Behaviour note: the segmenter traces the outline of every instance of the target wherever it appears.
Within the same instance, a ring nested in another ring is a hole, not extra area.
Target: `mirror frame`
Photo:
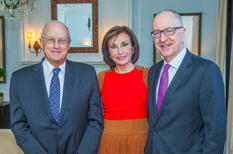
[[[0,59],[0,68],[3,68],[5,72],[5,76],[0,78],[0,83],[6,83],[6,74],[5,59],[5,25],[4,16],[0,16],[1,25],[0,34],[0,41],[2,45],[0,49],[0,52],[3,52],[1,53],[2,55],[2,59]]]
[[[201,54],[201,23],[202,25],[201,20],[202,20],[201,16],[202,18],[202,13],[180,13],[181,16],[195,17],[197,18],[196,20],[198,21],[194,22],[194,25],[196,29],[189,29],[194,32],[195,32],[196,38],[196,44],[192,44],[191,48],[188,50],[191,50],[192,53],[198,56],[202,55]],[[191,49],[193,48],[197,49],[195,50]],[[192,36],[191,36],[192,38],[194,37]],[[186,32],[187,34],[187,29]]]
[[[91,47],[70,47],[69,53],[97,53],[98,51],[98,0],[51,0],[51,14],[52,20],[57,20],[57,4],[70,4],[75,3],[73,4],[80,3],[92,3],[92,15],[93,27],[92,25],[93,33],[93,37],[92,35],[93,41],[93,46]]]

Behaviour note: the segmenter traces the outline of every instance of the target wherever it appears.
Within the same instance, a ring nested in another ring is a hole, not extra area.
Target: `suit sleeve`
[[[31,132],[30,127],[28,123],[21,105],[24,102],[20,102],[20,97],[18,93],[18,90],[24,90],[19,86],[18,85],[19,79],[17,80],[15,76],[15,73],[13,73],[11,78],[10,91],[10,109],[11,125],[11,129],[14,134],[16,141],[18,145],[23,151],[26,154],[45,154],[47,153],[39,143],[33,136]]]
[[[204,74],[201,78],[201,82],[199,92],[199,100],[201,113],[203,121],[204,137],[202,152],[204,154],[218,154],[223,153],[225,139],[226,129],[226,107],[224,87],[222,76],[220,71],[216,64],[210,64],[207,68]]]
[[[92,90],[91,90],[88,115],[88,125],[82,139],[79,147],[77,153],[82,154],[97,154],[98,149],[99,145],[100,138],[103,130],[103,113],[102,109],[100,92],[98,84],[98,82],[94,68],[93,68],[90,75],[91,76],[91,80],[90,81],[92,85]]]

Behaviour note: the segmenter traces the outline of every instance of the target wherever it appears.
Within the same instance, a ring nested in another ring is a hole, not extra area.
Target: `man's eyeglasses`
[[[50,37],[43,37],[41,38],[46,40],[45,41],[49,44],[53,45],[57,42],[56,41],[54,38]],[[62,46],[67,45],[67,42],[68,44],[69,40],[62,39],[59,39],[57,40],[58,44],[58,45]]]
[[[155,38],[160,38],[161,36],[162,31],[166,36],[170,36],[175,34],[175,30],[182,28],[184,27],[170,27],[168,28],[167,28],[161,31],[162,30],[156,30],[151,32],[152,37]]]

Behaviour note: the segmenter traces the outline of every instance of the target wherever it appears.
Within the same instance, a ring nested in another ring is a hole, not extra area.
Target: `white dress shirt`
[[[43,66],[44,77],[46,86],[46,88],[48,96],[49,96],[50,88],[51,81],[53,74],[53,69],[55,68],[51,63],[50,65],[49,61],[45,58],[42,64]],[[65,72],[65,68],[66,62],[63,62],[65,63],[58,67],[61,69],[58,75],[58,76],[60,83],[60,109],[61,111],[62,100],[63,94],[64,80]]]
[[[171,65],[168,71],[169,81],[168,86],[168,88],[170,84],[178,69],[183,60],[185,55],[187,51],[185,47],[177,56],[172,59],[169,63]],[[158,96],[158,89],[162,72],[164,68],[165,64],[167,64],[167,63],[164,59],[164,64],[161,70],[158,83],[156,89],[156,97],[157,95],[156,99]],[[156,102],[157,104],[157,99]]]

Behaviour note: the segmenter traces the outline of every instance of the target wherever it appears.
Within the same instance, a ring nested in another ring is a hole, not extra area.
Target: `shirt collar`
[[[170,65],[175,68],[178,69],[187,51],[185,47],[180,53],[169,62]],[[167,64],[167,63],[164,59],[164,65]]]
[[[53,72],[52,72],[55,67],[45,58],[43,62],[47,73],[49,77]],[[59,72],[64,73],[65,69],[66,61],[61,65],[58,67],[62,70]]]

